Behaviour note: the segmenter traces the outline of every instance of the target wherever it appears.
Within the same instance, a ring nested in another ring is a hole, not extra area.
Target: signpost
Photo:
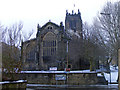
[[[64,80],[65,82],[66,78],[66,75],[55,75],[55,77],[56,81],[60,80]]]
[[[55,75],[56,85],[58,84],[58,81],[64,81],[64,85],[66,80],[66,75],[64,74],[61,75]]]

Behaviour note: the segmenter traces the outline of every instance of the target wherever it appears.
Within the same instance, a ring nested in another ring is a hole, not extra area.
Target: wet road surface
[[[34,84],[27,84],[27,90],[75,90],[73,89],[78,90],[118,90],[118,84],[114,84],[104,85],[48,85]]]

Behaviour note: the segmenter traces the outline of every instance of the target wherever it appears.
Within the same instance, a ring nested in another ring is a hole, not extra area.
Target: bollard
[[[119,74],[118,79],[119,77],[118,83],[119,87],[118,85],[119,89],[120,90],[120,48],[118,51],[118,76]]]

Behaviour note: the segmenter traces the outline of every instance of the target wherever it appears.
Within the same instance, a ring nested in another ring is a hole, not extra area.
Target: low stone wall
[[[98,80],[97,73],[93,72],[95,73],[71,73],[69,72],[65,73],[67,72],[58,73],[54,73],[48,72],[50,73],[43,72],[45,73],[36,72],[38,73],[33,72],[29,72],[25,73],[26,72],[22,73],[21,74],[21,78],[24,79],[25,79],[29,82],[27,83],[38,84],[46,84],[57,85],[55,84],[60,85],[65,85],[63,84],[72,85],[91,85],[98,84]]]
[[[74,74],[73,72],[72,74],[68,74],[68,84],[73,85],[78,85],[85,84],[83,85],[90,84],[97,84],[98,80],[97,82],[97,73],[76,73]]]
[[[18,90],[16,89],[20,90],[18,89],[26,90],[27,85],[27,81],[26,80],[22,81],[24,80],[20,81],[19,80],[17,81],[8,81],[0,82],[0,85],[2,89],[13,89]]]

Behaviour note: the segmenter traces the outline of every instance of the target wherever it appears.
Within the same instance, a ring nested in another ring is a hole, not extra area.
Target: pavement
[[[71,90],[75,89],[80,90],[118,90],[118,84],[114,84],[102,85],[49,85],[35,84],[27,84],[27,90],[44,90],[42,89],[47,90],[62,90],[60,89],[65,90]]]

